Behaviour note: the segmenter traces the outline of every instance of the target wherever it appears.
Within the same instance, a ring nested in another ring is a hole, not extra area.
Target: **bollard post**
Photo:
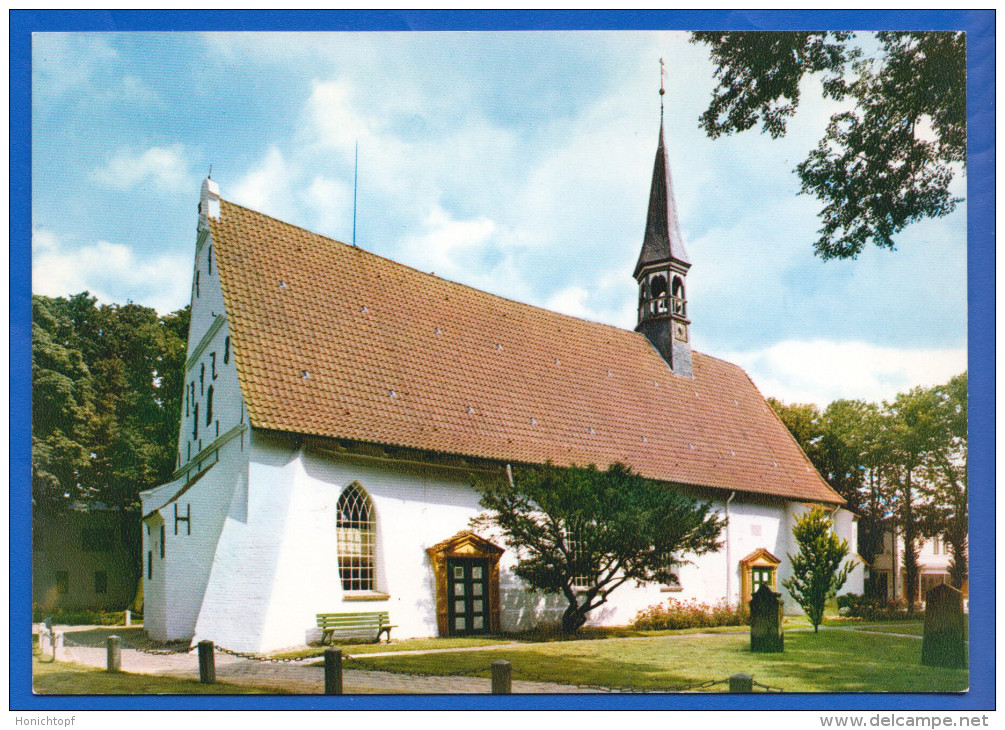
[[[753,690],[753,681],[752,676],[741,673],[733,674],[729,679],[729,693],[751,693]]]
[[[64,632],[61,630],[55,630],[53,637],[53,662],[58,661],[64,644]]]
[[[128,608],[124,612],[124,624],[127,628],[131,626],[131,612]]]
[[[43,624],[39,629],[39,643],[40,657],[44,657],[49,651],[54,650],[53,638],[51,633]]]
[[[119,636],[113,635],[107,637],[107,672],[119,672],[121,669],[121,640]]]
[[[491,694],[510,694],[512,691],[512,670],[510,661],[501,660],[493,662],[491,668]]]
[[[325,649],[324,660],[324,693],[327,695],[343,695],[343,678],[342,655],[341,649],[332,647]]]
[[[207,640],[203,640],[198,643],[198,657],[200,677],[200,682],[207,684],[211,684],[215,683],[214,645],[212,641]]]

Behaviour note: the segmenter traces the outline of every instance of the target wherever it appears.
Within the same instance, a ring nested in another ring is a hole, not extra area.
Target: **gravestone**
[[[771,590],[767,584],[762,584],[760,588],[755,592],[750,602],[750,635],[752,652],[767,653],[776,653],[783,652],[784,644],[784,635],[782,629],[783,611],[781,595]]]
[[[963,599],[960,591],[946,584],[942,584],[930,590],[926,595],[926,603],[921,661],[923,665],[963,669],[968,667],[968,654],[965,633],[965,624],[966,618],[963,612]]]

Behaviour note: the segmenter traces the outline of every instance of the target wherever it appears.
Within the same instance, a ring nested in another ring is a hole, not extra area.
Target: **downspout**
[[[511,466],[508,462],[506,466],[506,471],[511,488],[515,489],[515,484],[511,467]]]
[[[726,600],[728,604],[732,605],[732,571],[733,569],[731,555],[730,526],[729,506],[731,502],[735,497],[737,491],[733,491],[725,504],[726,530]]]

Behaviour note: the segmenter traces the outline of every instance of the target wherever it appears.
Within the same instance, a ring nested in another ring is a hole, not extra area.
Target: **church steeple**
[[[690,263],[680,230],[665,142],[662,107],[663,88],[661,83],[661,115],[659,135],[652,179],[644,240],[634,275],[639,284],[639,300],[637,332],[643,333],[675,373],[691,377],[692,368],[685,282]]]

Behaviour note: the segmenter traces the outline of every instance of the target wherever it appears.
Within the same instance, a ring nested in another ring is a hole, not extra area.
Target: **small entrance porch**
[[[465,531],[427,549],[432,563],[435,578],[437,623],[439,636],[451,636],[496,633],[500,630],[499,559],[505,550],[469,531]]]

